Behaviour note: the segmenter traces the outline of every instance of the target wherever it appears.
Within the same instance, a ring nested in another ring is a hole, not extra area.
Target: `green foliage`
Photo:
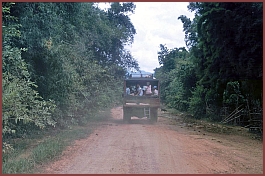
[[[192,22],[190,19],[183,15],[181,15],[181,16],[177,18],[180,19],[182,21],[183,25],[183,31],[185,32],[185,36],[184,40],[186,44],[186,45],[189,49],[193,49],[193,47],[197,45],[198,41],[197,26],[197,21],[198,17],[196,14],[195,17]]]
[[[191,61],[188,53],[185,48],[176,48],[171,50],[167,49],[164,45],[160,45],[161,51],[158,52],[158,58],[159,62],[162,66],[155,71],[155,76],[160,80],[161,98],[164,103],[171,108],[175,108],[179,110],[187,110],[189,105],[188,100],[191,95],[191,91],[195,86],[196,81],[196,77],[194,73],[194,68]]]
[[[134,12],[135,6],[133,3],[111,3],[111,8],[106,11],[102,11],[92,3],[24,3],[3,3],[3,68],[3,134],[5,137],[12,136],[20,137],[29,133],[30,130],[36,130],[55,125],[65,127],[84,121],[99,110],[103,108],[109,107],[120,102],[122,90],[122,80],[128,68],[138,68],[138,63],[124,47],[125,44],[133,42],[133,37],[136,32],[127,14]]]
[[[31,159],[26,159],[22,158],[18,160],[14,160],[8,163],[3,163],[2,168],[2,173],[9,174],[15,174],[28,173],[29,170],[33,167],[34,167],[35,164],[34,163]]]
[[[128,14],[133,12],[136,6],[132,3],[112,3],[111,8],[106,11],[99,10],[93,3],[2,3],[3,27],[2,71],[3,73],[2,92],[3,97],[2,134],[4,142],[3,149],[5,153],[4,173],[26,173],[33,165],[47,161],[57,156],[63,149],[65,142],[57,139],[48,140],[33,150],[33,154],[26,158],[13,159],[6,156],[11,153],[16,153],[8,143],[13,137],[24,138],[32,133],[49,126],[58,127],[69,127],[87,122],[100,110],[110,107],[121,102],[123,79],[127,69],[133,68],[138,69],[138,64],[129,51],[124,49],[124,45],[133,42],[133,37],[136,32],[129,18]],[[86,133],[79,131],[78,136],[83,137]],[[69,135],[65,137],[74,138]]]
[[[200,82],[205,86],[209,87],[214,92],[213,96],[218,99],[215,104],[219,106],[226,102],[231,107],[244,103],[244,95],[255,95],[246,87],[242,91],[240,86],[240,82],[244,82],[250,80],[262,80],[262,73],[261,69],[262,65],[261,42],[262,44],[261,36],[262,26],[261,28],[262,10],[262,3],[198,3],[193,8],[198,9],[197,13],[201,14],[200,18],[198,21],[198,35],[200,39],[200,43],[198,45],[202,50],[203,55],[201,56],[205,58],[203,65],[200,67],[201,73],[205,73]],[[261,93],[262,89],[260,86],[252,89]],[[252,88],[252,83],[248,85]],[[222,97],[223,92],[226,94]],[[255,38],[260,35],[260,38]],[[241,91],[246,94],[241,94]]]
[[[184,111],[187,110],[188,104],[188,102],[184,96],[183,84],[178,80],[177,79],[173,79],[173,80],[170,84],[166,93],[167,93],[166,104],[171,108],[176,108],[176,109]],[[179,86],[176,86],[177,85]]]
[[[53,160],[54,158],[55,157],[62,153],[63,149],[64,149],[64,145],[63,141],[60,140],[55,138],[56,139],[49,139],[49,141],[44,142],[37,146],[32,152],[32,157],[35,163],[38,164]]]
[[[18,125],[18,121],[22,121],[24,123],[34,123],[37,127],[43,128],[48,125],[55,125],[55,122],[51,118],[51,114],[55,108],[52,101],[43,101],[36,91],[30,87],[35,84],[29,81],[22,80],[11,75],[7,75],[6,73],[3,73],[3,90],[2,94],[3,98],[2,100],[3,104],[2,108],[3,112],[3,134],[10,134],[16,132],[16,126]]]
[[[39,133],[41,134],[32,134],[22,139],[14,139],[10,140],[12,145],[4,143],[5,152],[3,154],[2,159],[3,161],[2,170],[4,174],[12,174],[17,173],[21,174],[26,173],[32,173],[36,172],[35,169],[44,164],[57,158],[61,153],[68,145],[72,144],[73,141],[85,138],[92,133],[94,128],[96,124],[95,123],[92,125],[87,123],[82,126],[74,126],[70,128],[62,130],[58,129],[46,130]],[[101,120],[109,118],[110,111],[99,112],[96,117],[92,117],[96,119],[91,120],[89,121]]]
[[[199,85],[198,84],[192,93],[192,96],[189,101],[189,111],[194,114],[194,117],[198,119],[202,118],[206,113],[206,108],[205,103],[206,105],[205,99],[205,95],[207,91],[206,90],[203,86]]]
[[[182,21],[185,34],[185,40],[188,50],[186,60],[189,69],[184,71],[178,68],[177,65],[181,64],[182,59],[177,59],[180,52],[167,49],[164,45],[160,45],[161,50],[158,54],[158,58],[159,62],[162,66],[156,70],[157,77],[161,80],[161,95],[163,100],[168,106],[182,110],[187,109],[193,113],[196,118],[206,117],[216,120],[220,120],[219,112],[223,105],[228,106],[232,109],[243,103],[251,109],[260,108],[262,103],[262,20],[263,4],[258,2],[244,3],[225,2],[217,3],[193,2],[188,5],[189,10],[195,12],[195,18],[192,20],[182,15],[178,18]]]
[[[4,155],[10,153],[14,150],[13,146],[12,145],[5,142],[3,142],[2,145],[2,151],[3,155]],[[4,156],[2,158],[3,162],[5,160]]]
[[[7,3],[3,8],[3,14],[4,18],[3,27],[3,38],[2,61],[2,104],[2,134],[4,138],[15,133],[19,131],[19,126],[29,124],[33,124],[40,128],[50,125],[54,126],[56,122],[51,118],[51,114],[55,107],[54,102],[50,100],[44,101],[35,89],[38,86],[33,82],[31,81],[29,71],[28,73],[27,65],[21,57],[21,51],[26,49],[20,49],[14,46],[13,39],[20,37],[20,31],[17,29],[19,25],[16,22],[16,18],[12,18],[10,14],[10,7],[12,4]]]
[[[240,85],[238,81],[233,81],[235,82],[228,82],[225,91],[224,89],[223,97],[223,101],[226,105],[230,106],[237,105],[244,103],[244,97],[241,92],[240,89]]]

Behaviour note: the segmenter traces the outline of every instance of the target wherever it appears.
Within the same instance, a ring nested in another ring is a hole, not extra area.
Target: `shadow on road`
[[[115,124],[155,124],[155,122],[152,122],[149,118],[145,117],[139,118],[135,116],[132,116],[130,121],[129,122],[123,121],[123,108],[121,106],[111,109],[111,118],[108,119],[108,122]]]
[[[116,124],[155,124],[155,122],[153,122],[149,119],[145,118],[142,118],[132,117],[130,121],[128,122],[123,121],[123,119],[115,119],[113,118],[109,119],[109,122]]]

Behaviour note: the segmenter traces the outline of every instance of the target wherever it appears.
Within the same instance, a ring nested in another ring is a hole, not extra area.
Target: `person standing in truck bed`
[[[140,88],[140,84],[137,84],[137,92],[135,96],[142,96],[143,95],[143,91],[141,87]]]
[[[158,91],[156,86],[154,86],[154,96],[158,96]]]
[[[130,95],[130,88],[128,86],[126,89],[126,96],[129,95]]]
[[[151,95],[152,93],[151,89],[151,85],[149,84],[148,86],[147,84],[146,95]]]

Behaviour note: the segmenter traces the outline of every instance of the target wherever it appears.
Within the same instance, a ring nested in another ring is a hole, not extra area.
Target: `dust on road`
[[[122,121],[122,107],[112,108],[112,119],[102,125],[96,130],[88,138],[76,141],[74,145],[67,148],[63,154],[60,160],[51,163],[45,168],[45,173],[60,174],[171,174],[215,174],[219,173],[234,174],[259,174],[263,173],[263,156],[262,151],[263,147],[262,142],[240,136],[222,135],[196,132],[174,125],[170,125],[168,118],[159,117],[158,122],[154,124],[150,123],[148,119],[144,119],[132,118],[132,124],[124,124]]]

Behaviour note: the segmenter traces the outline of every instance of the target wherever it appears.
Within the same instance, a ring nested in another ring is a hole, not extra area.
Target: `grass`
[[[110,112],[108,111],[103,111],[98,114],[90,118],[90,120],[80,126],[71,126],[70,128],[61,130],[56,129],[54,130],[45,131],[36,135],[37,134],[32,134],[32,136],[28,136],[23,139],[15,139],[9,142],[13,145],[13,149],[6,153],[3,153],[2,158],[2,174],[16,174],[35,173],[37,172],[36,168],[41,165],[47,163],[56,159],[61,155],[63,151],[67,146],[71,145],[73,141],[85,138],[89,136],[93,131],[99,122],[106,120],[109,116]]]
[[[13,173],[11,174],[24,173],[30,173],[30,171],[35,165],[34,161],[28,158],[29,159],[25,158],[21,158],[23,159],[13,160],[9,160],[8,162],[4,162],[2,166],[2,173],[5,174],[9,174]]]
[[[66,143],[63,139],[64,138],[54,138],[52,139],[48,139],[42,143],[41,142],[38,146],[34,148],[32,152],[31,157],[36,164],[39,164],[44,163],[48,161],[53,160],[55,157],[60,155],[67,144]]]

